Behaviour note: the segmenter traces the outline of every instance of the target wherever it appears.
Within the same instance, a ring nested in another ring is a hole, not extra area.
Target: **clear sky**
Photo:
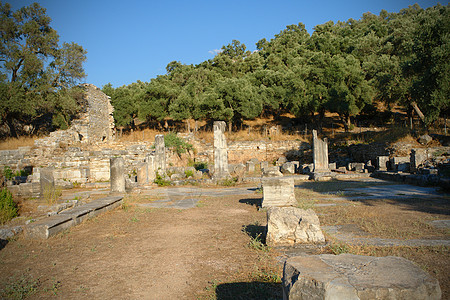
[[[12,3],[13,10],[37,2],[47,9],[47,15],[52,18],[52,26],[60,36],[60,42],[76,42],[88,51],[85,66],[87,76],[85,82],[101,87],[109,82],[115,87],[130,84],[138,80],[146,81],[166,73],[165,68],[170,61],[179,61],[184,64],[197,64],[214,57],[215,52],[235,39],[246,45],[248,50],[256,50],[255,44],[263,38],[270,40],[288,25],[301,23],[305,24],[307,30],[311,35],[314,26],[329,21],[346,21],[350,18],[359,19],[365,11],[377,14],[383,9],[393,13],[416,3],[425,8],[441,3],[446,6],[449,1],[419,0],[283,0],[233,0],[223,1],[171,0],[149,1],[127,0],[11,0],[6,2]]]

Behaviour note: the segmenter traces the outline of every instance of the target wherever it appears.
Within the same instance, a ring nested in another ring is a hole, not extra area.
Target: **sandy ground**
[[[23,287],[38,282],[37,291],[31,295],[29,299],[44,299],[49,298],[66,299],[199,299],[211,297],[214,293],[213,289],[222,284],[221,292],[225,289],[233,289],[233,284],[240,284],[254,281],[255,274],[266,274],[270,271],[281,276],[283,266],[275,262],[275,253],[266,254],[262,257],[260,251],[247,247],[250,237],[242,229],[247,225],[260,223],[264,225],[266,221],[265,212],[258,212],[255,206],[247,203],[249,198],[259,199],[261,195],[256,193],[254,196],[204,197],[197,207],[185,210],[175,209],[144,209],[132,205],[126,209],[120,208],[90,220],[48,240],[30,241],[20,237],[8,243],[0,252],[0,288],[6,288],[26,277]]]

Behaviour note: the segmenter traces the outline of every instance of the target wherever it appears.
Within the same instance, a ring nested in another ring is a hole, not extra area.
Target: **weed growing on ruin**
[[[262,234],[260,233],[254,237],[251,237],[249,243],[246,245],[250,248],[255,250],[262,251],[266,252],[270,250],[270,247],[269,247],[262,242]]]
[[[17,205],[13,200],[12,194],[5,188],[4,188],[0,190],[0,224],[3,224],[15,217],[16,217],[18,213],[17,214],[18,210]]]
[[[34,280],[31,275],[27,274],[23,274],[19,277],[14,277],[10,279],[10,281],[1,292],[2,300],[3,298],[10,299],[24,299],[32,295],[37,292],[39,287],[41,283],[40,283],[39,279]]]
[[[344,243],[340,242],[333,242],[328,246],[328,250],[332,252],[333,254],[337,255],[350,252],[350,249],[348,245]]]
[[[57,200],[61,197],[62,193],[62,191],[60,187],[56,187],[51,185],[46,185],[48,186],[44,187],[43,196],[45,201],[48,205],[52,205],[56,204]]]
[[[170,181],[169,181],[165,179],[160,175],[158,174],[160,173],[156,173],[156,177],[154,181],[154,183],[155,183],[159,186],[167,186],[171,185]]]
[[[192,170],[185,170],[185,173],[184,171],[186,178],[193,177],[194,175],[194,171]]]
[[[178,137],[176,133],[171,133],[164,135],[164,138],[165,146],[169,148],[170,148],[180,156],[182,154],[194,150],[193,145],[185,142],[184,140]]]
[[[223,180],[219,182],[220,185],[225,186],[235,186],[238,180],[237,176],[232,178],[228,178]]]
[[[53,281],[50,287],[49,288],[45,288],[44,291],[52,293],[55,297],[57,295],[58,291],[58,290],[61,286],[61,282],[56,280],[57,279],[53,279]]]

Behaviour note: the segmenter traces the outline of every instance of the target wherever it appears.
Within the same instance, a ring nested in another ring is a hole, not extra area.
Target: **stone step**
[[[40,239],[45,239],[55,235],[64,230],[79,224],[86,219],[94,217],[109,210],[111,210],[121,205],[122,203],[123,196],[110,196],[104,198],[98,199],[84,205],[76,207],[53,216],[29,224],[25,229],[25,235],[27,238]]]

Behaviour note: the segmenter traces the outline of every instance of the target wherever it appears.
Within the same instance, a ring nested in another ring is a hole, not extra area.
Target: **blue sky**
[[[324,1],[304,0],[288,0],[268,1],[264,0],[190,1],[87,0],[13,0],[4,2],[10,2],[15,9],[37,2],[47,9],[47,15],[52,18],[52,27],[59,33],[61,42],[76,42],[88,51],[87,60],[84,66],[87,74],[86,82],[101,87],[109,82],[115,87],[130,84],[138,80],[146,81],[166,73],[165,68],[170,61],[179,61],[184,64],[197,64],[214,57],[214,52],[235,39],[246,45],[249,50],[255,50],[255,44],[262,38],[271,39],[288,25],[303,23],[311,35],[314,26],[329,21],[346,21],[350,18],[359,19],[365,11],[377,14],[383,9],[393,13],[416,3],[425,8],[441,3],[446,6],[449,1],[424,0],[420,1],[398,0],[328,0]]]

